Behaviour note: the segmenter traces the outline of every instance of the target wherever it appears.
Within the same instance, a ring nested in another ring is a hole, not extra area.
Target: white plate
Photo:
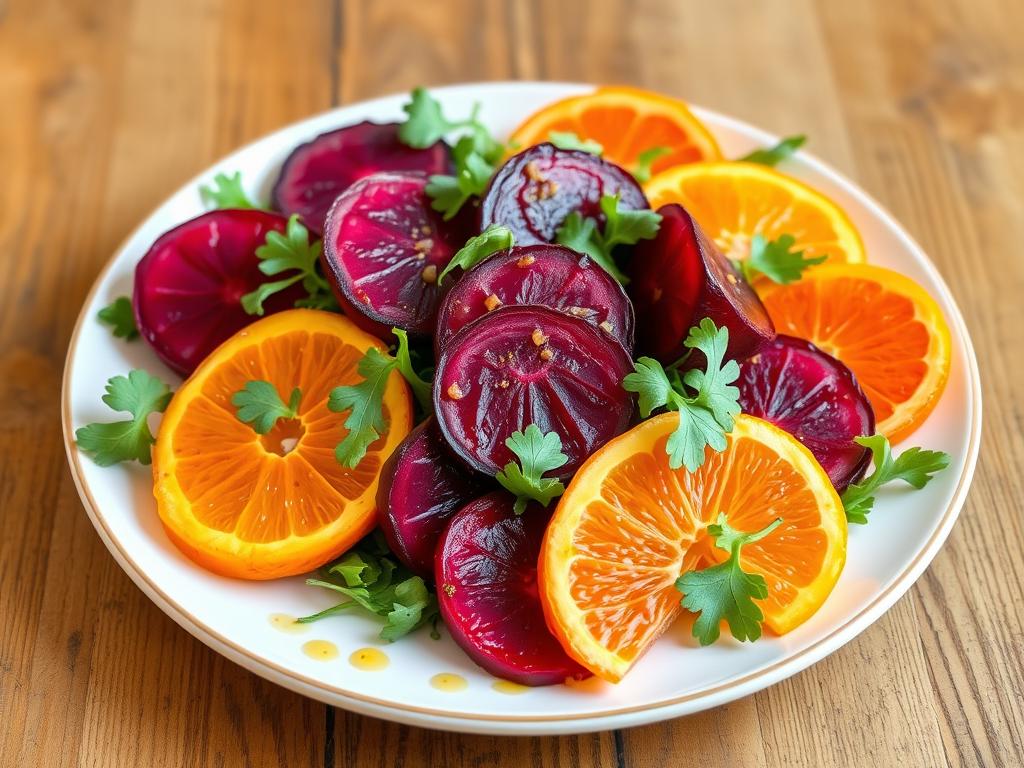
[[[301,577],[258,584],[220,578],[203,571],[180,554],[164,535],[156,514],[148,468],[136,465],[102,469],[80,454],[72,443],[74,427],[112,416],[100,400],[107,377],[138,367],[176,381],[144,344],[118,341],[94,319],[97,310],[119,295],[130,294],[134,266],[158,234],[203,211],[197,189],[217,172],[237,172],[265,200],[280,164],[294,146],[326,130],[365,119],[397,120],[407,96],[397,95],[337,109],[283,129],[232,154],[177,191],[130,235],[99,277],[81,312],[69,350],[63,386],[63,424],[69,462],[86,510],[111,553],[141,589],[181,626],[228,658],[281,685],[345,709],[421,726],[469,732],[516,734],[554,734],[627,727],[696,712],[750,694],[798,672],[842,646],[877,620],[919,577],[946,539],[964,502],[977,458],[981,420],[981,396],[976,358],[961,315],[937,270],[907,233],[865,193],[823,163],[802,152],[785,169],[825,192],[845,208],[863,235],[871,261],[897,269],[921,283],[939,302],[952,329],[953,359],[950,380],[939,405],[911,442],[952,454],[952,465],[921,492],[884,492],[868,525],[851,527],[847,566],[827,603],[811,620],[784,638],[765,638],[755,644],[724,642],[708,648],[696,648],[681,625],[663,637],[620,685],[553,686],[511,695],[491,689],[495,680],[474,665],[447,636],[435,642],[425,630],[384,648],[392,663],[383,671],[367,672],[351,667],[347,656],[357,648],[376,644],[376,622],[353,615],[323,620],[301,635],[282,633],[268,622],[270,613],[309,614],[333,603],[331,594],[304,585]],[[467,114],[474,100],[482,103],[482,116],[500,136],[506,134],[529,112],[551,100],[588,90],[591,86],[547,83],[491,83],[439,88],[433,91],[452,115]],[[729,157],[775,142],[775,136],[714,112],[698,109]],[[303,642],[313,639],[331,640],[341,652],[332,662],[317,661],[302,653]],[[441,672],[458,673],[469,682],[464,691],[447,693],[430,686],[430,677]]]

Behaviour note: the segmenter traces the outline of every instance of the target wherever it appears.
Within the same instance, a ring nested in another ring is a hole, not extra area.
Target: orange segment
[[[636,88],[604,86],[587,95],[567,98],[548,105],[529,116],[512,134],[511,141],[522,148],[547,141],[552,131],[573,132],[581,138],[597,141],[603,146],[605,158],[628,169],[633,169],[641,153],[655,147],[667,147],[670,151],[652,164],[655,172],[684,163],[720,159],[721,152],[712,134],[682,101]]]
[[[808,270],[802,280],[784,287],[766,283],[758,287],[763,301],[779,332],[805,338],[841,360],[854,372],[874,408],[877,431],[895,443],[909,436],[929,415],[937,403],[948,379],[951,354],[950,332],[939,306],[926,291],[906,276],[877,266],[836,264]]]
[[[326,405],[332,387],[360,382],[355,366],[371,346],[383,348],[382,343],[339,315],[311,310],[290,310],[257,321],[217,348],[178,390],[164,416],[153,453],[154,491],[160,516],[169,537],[192,559],[218,574],[263,580],[302,573],[316,568],[350,547],[374,526],[375,498],[380,465],[411,429],[412,412],[408,388],[399,374],[393,373],[384,393],[384,413],[390,427],[354,470],[337,463],[333,448],[347,434],[343,425],[349,413],[333,413]],[[264,436],[238,419],[230,398],[251,380],[269,380],[285,400],[296,386],[303,391],[297,419],[280,421]]]
[[[653,209],[672,202],[682,205],[730,258],[743,259],[749,256],[751,238],[757,233],[771,241],[787,233],[796,239],[795,248],[806,251],[806,257],[827,255],[830,262],[865,262],[864,248],[859,234],[845,213],[830,199],[801,182],[766,166],[742,162],[694,163],[669,169],[652,177],[643,187]]]
[[[668,413],[649,419],[596,452],[579,471],[561,499],[546,534],[539,560],[541,595],[549,627],[573,657],[597,675],[616,683],[679,614],[681,596],[673,584],[683,571],[710,566],[727,558],[706,532],[722,511],[734,528],[749,531],[760,530],[780,516],[784,522],[765,538],[742,549],[741,567],[765,577],[770,595],[759,603],[769,629],[784,634],[807,620],[828,597],[845,563],[846,521],[842,505],[829,479],[807,449],[789,434],[755,417],[739,416],[723,453],[708,451],[704,465],[694,473],[669,467],[664,445],[678,423],[678,414]]]

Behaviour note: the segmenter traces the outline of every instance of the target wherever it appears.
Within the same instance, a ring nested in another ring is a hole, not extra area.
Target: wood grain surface
[[[717,0],[573,0],[518,2],[334,0],[283,3],[269,0],[0,0],[0,253],[6,285],[0,301],[0,760],[3,766],[560,766],[654,768],[665,766],[1018,766],[1024,763],[1024,405],[1019,392],[1024,370],[1024,8],[1020,0]],[[965,314],[981,360],[986,416],[981,463],[966,508],[946,547],[914,589],[869,631],[814,668],[754,696],[697,716],[632,730],[561,738],[492,738],[433,733],[351,715],[287,692],[225,661],[180,629],[137,590],[103,547],[87,520],[66,467],[59,423],[60,378],[70,331],[90,284],[121,238],[168,193],[225,152],[272,129],[335,105],[425,84],[513,78],[623,82],[666,91],[781,133],[806,132],[811,150],[857,180],[896,214],[940,266]]]

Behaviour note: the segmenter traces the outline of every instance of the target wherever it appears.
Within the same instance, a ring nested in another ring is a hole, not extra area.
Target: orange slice
[[[154,489],[159,515],[170,538],[193,560],[218,574],[249,579],[267,579],[302,573],[322,565],[353,545],[375,525],[375,497],[380,466],[411,428],[412,413],[408,387],[398,373],[392,373],[384,393],[384,414],[390,426],[354,470],[344,467],[334,458],[334,448],[346,433],[343,423],[349,415],[327,409],[328,394],[334,386],[358,383],[357,363],[372,345],[383,349],[382,343],[339,314],[299,309],[277,313],[253,323],[217,348],[176,392],[165,414],[153,452]],[[296,386],[302,393],[297,419],[280,419],[271,431],[262,436],[238,419],[230,398],[252,379],[271,382],[285,402]]]
[[[877,431],[895,443],[909,436],[929,415],[940,398],[949,375],[951,352],[950,332],[939,306],[925,290],[906,276],[877,266],[836,264],[813,268],[799,281],[786,286],[759,284],[759,293],[779,332],[805,338],[842,361],[853,371],[874,408]]]
[[[680,100],[635,88],[604,86],[587,95],[567,98],[548,105],[529,116],[512,134],[511,141],[523,148],[550,140],[549,135],[552,131],[573,132],[581,138],[597,141],[602,145],[604,158],[628,169],[633,169],[641,153],[655,147],[665,147],[672,151],[658,158],[651,167],[655,172],[680,164],[721,158],[721,152],[711,132]]]
[[[670,169],[652,177],[643,187],[653,209],[672,202],[682,205],[730,259],[744,259],[749,255],[751,239],[757,233],[771,241],[786,233],[796,238],[794,248],[804,250],[807,257],[827,255],[829,261],[858,263],[866,260],[864,247],[859,234],[843,210],[827,197],[801,182],[766,166],[742,162],[695,163]]]
[[[670,412],[648,420],[603,447],[584,464],[561,499],[548,528],[539,559],[541,595],[548,626],[574,658],[600,677],[616,683],[680,612],[681,595],[673,585],[680,573],[726,560],[729,554],[717,548],[705,529],[723,512],[732,527],[745,531],[759,531],[780,516],[784,522],[765,538],[744,547],[740,556],[743,570],[764,575],[770,594],[759,602],[768,628],[782,635],[808,619],[828,597],[845,563],[847,529],[843,507],[827,476],[804,445],[787,433],[758,418],[739,416],[723,453],[708,451],[704,465],[691,475],[685,468],[670,470],[664,446],[678,424],[678,415]]]

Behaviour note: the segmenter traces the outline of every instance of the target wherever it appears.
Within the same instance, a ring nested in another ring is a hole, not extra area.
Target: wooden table
[[[0,0],[0,250],[7,286],[0,307],[0,751],[3,766],[521,766],[545,764],[564,766],[1019,766],[1024,760],[1024,519],[1022,507],[1024,344],[1024,4],[1013,0],[814,0],[683,2],[676,0],[572,0],[517,2],[342,0],[285,3],[265,0]],[[137,590],[103,547],[82,510],[65,463],[58,414],[60,378],[69,334],[89,285],[120,239],[168,193],[223,153],[283,124],[342,103],[425,84],[508,78],[625,82],[663,90],[783,133],[806,132],[811,150],[857,180],[895,213],[936,260],[964,311],[980,356],[987,413],[983,456],[967,506],[947,545],[917,586],[868,632],[814,668],[755,696],[698,716],[632,730],[564,738],[505,739],[438,734],[347,714],[285,691],[229,663],[181,630]]]

